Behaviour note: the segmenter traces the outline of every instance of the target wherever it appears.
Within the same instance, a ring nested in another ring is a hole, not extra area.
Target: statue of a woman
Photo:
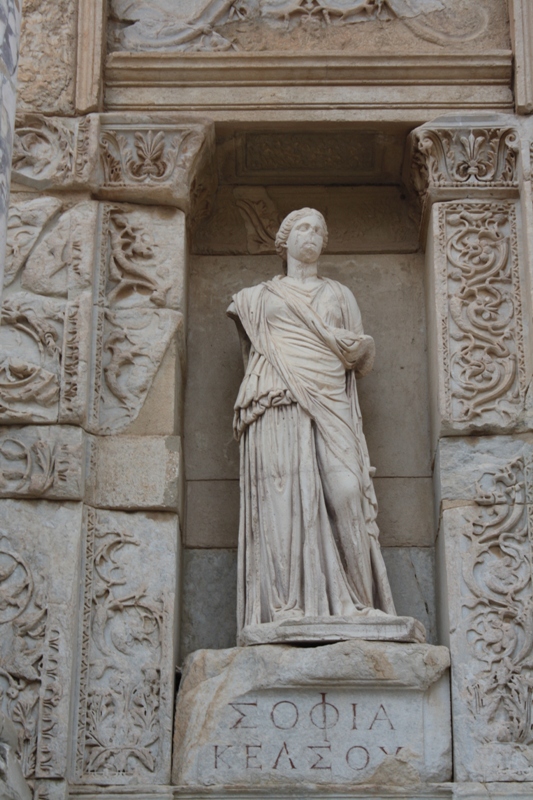
[[[328,240],[324,217],[316,210],[305,208],[288,214],[275,237],[278,254],[287,260],[287,274],[235,294],[227,313],[236,320],[245,348],[246,371],[235,406],[234,433],[240,444],[240,515],[238,597],[239,643],[332,641],[349,638],[424,640],[423,627],[413,619],[397,617],[378,540],[377,507],[357,396],[356,379],[371,371],[374,355],[374,339],[364,335],[359,309],[352,293],[336,281],[317,276],[317,261]]]

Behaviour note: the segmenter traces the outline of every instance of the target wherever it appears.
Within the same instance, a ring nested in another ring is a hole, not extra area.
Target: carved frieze
[[[465,439],[450,443],[447,449],[459,451],[453,463],[466,465],[470,476],[472,460],[477,468],[473,500],[454,499],[443,512],[442,533],[445,549],[452,659],[455,666],[453,679],[454,731],[457,779],[486,782],[533,781],[530,752],[533,741],[531,721],[533,674],[533,589],[531,540],[533,517],[531,502],[532,453],[531,442],[494,436],[469,445]],[[506,460],[505,455],[512,450],[515,454]],[[461,471],[454,473],[459,485]]]
[[[236,187],[233,191],[234,198],[245,224],[247,239],[248,249],[251,254],[262,253],[275,253],[275,239],[281,220],[281,215],[264,187],[249,186],[251,187]]]
[[[85,188],[93,182],[96,153],[99,116],[95,114],[76,118],[53,117],[31,114],[21,118],[16,126],[13,150],[12,180],[17,183],[39,189],[65,189]]]
[[[84,588],[75,764],[76,780],[81,783],[110,784],[148,783],[169,784],[173,699],[174,645],[174,601],[177,564],[176,549],[179,534],[175,515],[98,511],[88,508],[86,512],[86,542]]]
[[[459,127],[424,126],[411,133],[411,145],[407,162],[413,187],[422,201],[454,199],[462,195],[460,190],[467,190],[470,196],[476,191],[488,189],[493,193],[497,189],[503,197],[517,195],[518,181],[517,162],[519,150],[518,132],[510,126],[492,127],[477,126],[465,124]]]
[[[22,427],[10,426],[0,429],[0,497],[40,497],[50,499],[82,499],[84,488],[84,435],[82,429],[66,426],[28,426]]]
[[[526,381],[521,285],[516,224],[516,208],[513,202],[460,202],[437,204],[433,210],[434,261],[430,268],[434,282],[438,368],[438,399],[440,426],[450,432],[485,430],[506,431],[517,425],[524,408]]]
[[[314,43],[317,48],[352,49],[363,39],[375,35],[374,27],[379,25],[381,30],[390,26],[400,41],[423,39],[436,45],[457,44],[479,39],[487,29],[490,10],[477,6],[466,8],[452,0],[424,0],[420,2],[401,0],[346,0],[342,3],[337,0],[201,0],[171,9],[163,0],[111,0],[111,29],[114,35],[112,42],[116,48],[130,50],[172,50],[180,52],[216,52],[250,50],[254,47],[272,50],[286,48],[291,43],[306,51]]]
[[[48,222],[54,217],[61,207],[61,202],[55,198],[44,197],[24,202],[18,202],[12,198],[9,209],[6,257],[4,275],[4,287],[8,286],[14,281],[41,233]]]
[[[18,753],[26,778],[61,778],[66,774],[69,734],[70,694],[72,668],[74,631],[73,611],[77,608],[79,543],[81,532],[81,504],[63,504],[33,501],[4,500],[0,539],[0,701],[2,710],[15,724],[18,741]]]

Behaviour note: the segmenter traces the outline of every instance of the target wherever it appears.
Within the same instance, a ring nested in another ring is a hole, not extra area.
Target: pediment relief
[[[190,52],[287,51],[356,52],[360,54],[407,52],[414,42],[418,42],[418,52],[440,51],[444,48],[459,50],[507,49],[509,45],[507,11],[501,0],[387,0],[184,0],[111,0],[110,23],[110,48],[117,50]]]

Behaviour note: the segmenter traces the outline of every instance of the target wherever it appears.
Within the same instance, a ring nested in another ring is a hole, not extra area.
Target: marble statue
[[[278,254],[287,261],[287,274],[235,294],[227,314],[236,320],[244,347],[246,370],[235,405],[234,432],[240,443],[240,508],[238,610],[239,643],[248,644],[271,641],[332,641],[345,638],[402,638],[406,632],[398,633],[395,608],[378,539],[377,506],[355,382],[372,369],[375,348],[373,339],[364,334],[359,308],[352,292],[340,283],[317,275],[318,259],[327,242],[326,222],[318,211],[306,208],[291,212],[281,224],[275,241]],[[407,638],[424,639],[418,622],[418,632]],[[390,633],[378,632],[382,622]]]

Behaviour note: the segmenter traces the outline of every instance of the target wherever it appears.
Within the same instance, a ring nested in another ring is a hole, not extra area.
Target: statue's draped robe
[[[238,606],[239,628],[289,619],[357,616],[370,607],[396,614],[378,541],[377,507],[357,396],[354,370],[359,366],[363,331],[359,309],[351,291],[335,281],[324,279],[311,285],[280,277],[260,285],[242,290],[233,297],[235,310],[251,343],[250,356],[235,407],[234,429],[241,447]]]

